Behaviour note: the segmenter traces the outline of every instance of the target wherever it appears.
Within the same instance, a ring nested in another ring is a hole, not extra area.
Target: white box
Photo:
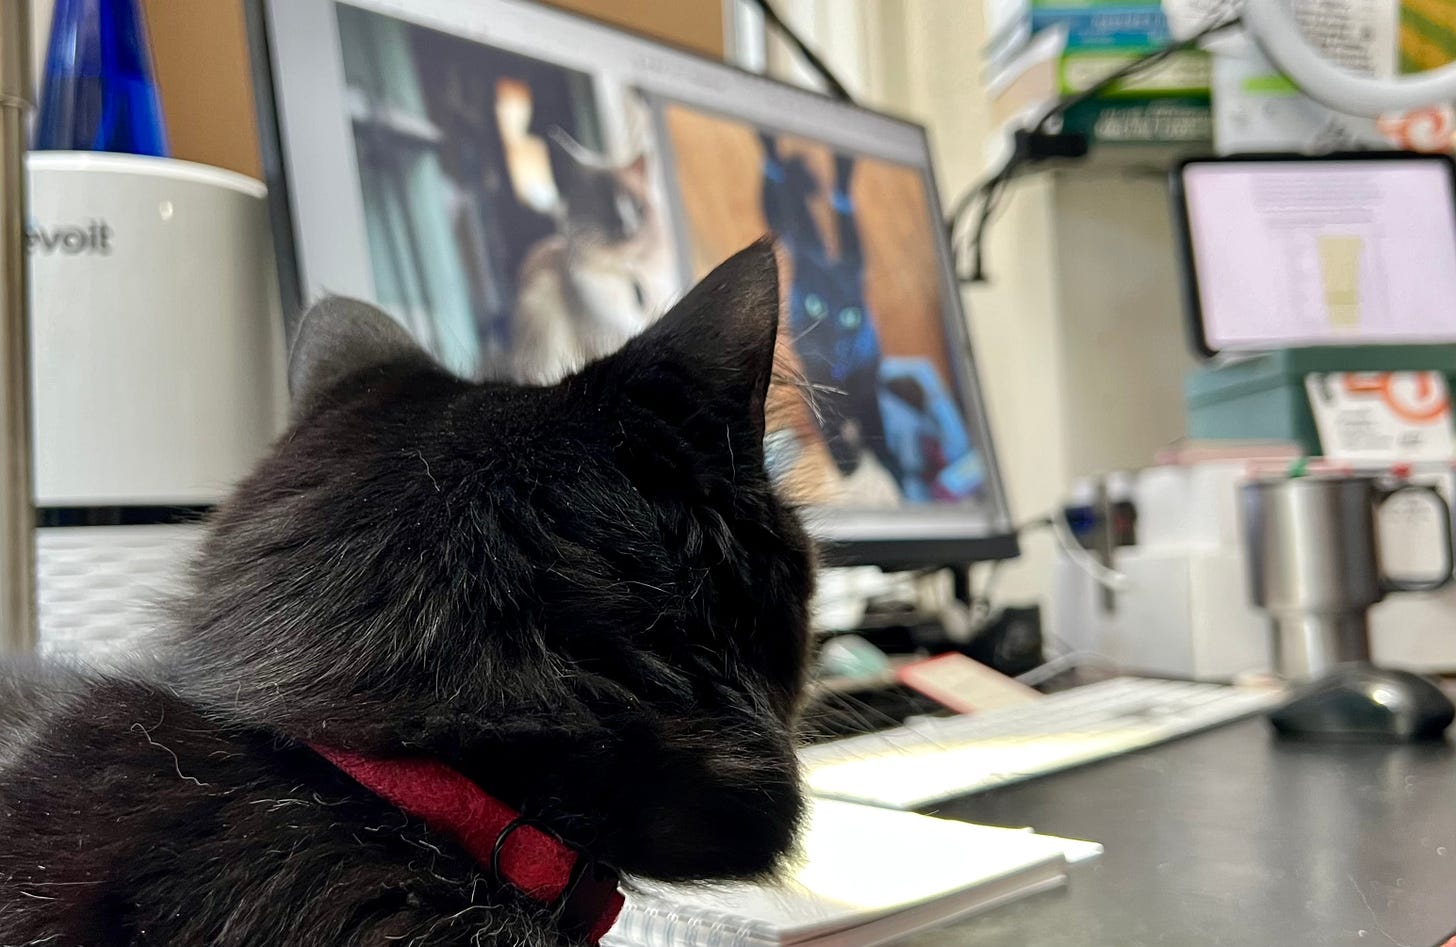
[[[1074,648],[1101,654],[1129,671],[1179,678],[1227,681],[1246,671],[1267,671],[1270,665],[1270,643],[1267,619],[1250,605],[1242,555],[1228,549],[1154,550],[1136,547],[1119,551],[1116,567],[1128,577],[1128,587],[1114,595],[1112,612],[1105,612],[1096,582],[1069,561],[1059,558],[1054,586],[1060,591],[1058,635]]]

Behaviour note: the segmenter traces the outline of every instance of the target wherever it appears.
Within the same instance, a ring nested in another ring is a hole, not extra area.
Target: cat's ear
[[[763,436],[765,403],[774,368],[781,309],[778,250],[772,239],[763,238],[722,263],[687,293],[671,310],[628,346],[650,359],[671,362],[699,383],[709,386],[710,394],[746,411],[760,440]]]
[[[638,154],[634,159],[624,166],[624,171],[633,177],[639,180],[646,180],[648,165],[648,154],[644,151]]]
[[[402,326],[387,314],[362,301],[343,297],[328,297],[312,305],[303,316],[290,350],[288,374],[289,391],[296,411],[348,377],[371,368],[398,361],[429,358]]]

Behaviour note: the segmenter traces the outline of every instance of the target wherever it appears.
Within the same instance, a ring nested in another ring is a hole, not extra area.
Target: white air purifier
[[[157,625],[156,605],[168,591],[198,534],[196,516],[219,500],[254,463],[281,427],[285,412],[283,329],[264,187],[259,181],[219,169],[170,159],[87,152],[36,152],[29,155],[32,367],[37,537],[38,615],[42,650],[91,650],[120,643]]]

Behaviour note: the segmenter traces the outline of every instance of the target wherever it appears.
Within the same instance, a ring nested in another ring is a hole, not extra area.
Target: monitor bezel
[[[1018,532],[1014,524],[972,347],[964,303],[950,267],[947,237],[942,227],[932,227],[943,298],[942,324],[963,392],[957,399],[979,437],[995,510],[989,514],[969,512],[961,521],[953,504],[878,510],[852,509],[829,505],[807,507],[805,513],[826,565],[875,565],[888,569],[907,569],[1018,557]],[[291,176],[288,144],[280,107],[277,53],[270,10],[278,6],[333,5],[339,0],[246,0],[245,9],[252,61],[260,145],[272,219],[285,319],[289,335],[309,296]],[[776,96],[800,97],[820,108],[843,109],[895,124],[917,136],[918,170],[926,187],[927,213],[932,216],[942,206],[927,131],[922,125],[747,71],[686,48],[628,32],[575,13],[522,0],[495,0],[544,17],[557,17],[598,29],[692,60],[695,68],[723,69],[738,79],[761,83]],[[370,0],[344,0],[353,6],[376,9]],[[856,529],[842,528],[847,513],[859,522]],[[444,0],[422,0],[419,6],[448,5]],[[733,118],[754,125],[754,118],[728,114]]]
[[[1205,358],[1212,359],[1225,354],[1255,354],[1276,348],[1328,346],[1330,342],[1311,342],[1305,345],[1258,346],[1217,348],[1210,343],[1203,311],[1196,253],[1193,245],[1192,226],[1185,176],[1187,168],[1206,164],[1301,163],[1310,164],[1359,161],[1427,161],[1440,163],[1445,169],[1456,195],[1456,160],[1451,155],[1393,150],[1339,152],[1317,155],[1287,152],[1253,152],[1219,156],[1191,156],[1179,160],[1169,173],[1169,189],[1173,213],[1176,250],[1183,278],[1181,284],[1189,342],[1194,351]],[[1401,343],[1361,342],[1362,345],[1409,344]]]

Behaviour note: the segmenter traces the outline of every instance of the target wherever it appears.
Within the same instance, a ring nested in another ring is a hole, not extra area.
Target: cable
[[[1062,97],[1030,129],[1016,131],[1012,152],[998,170],[962,194],[955,203],[947,219],[947,230],[958,279],[963,283],[979,283],[987,281],[984,265],[984,247],[986,231],[1008,185],[1018,173],[1051,157],[1064,156],[1073,157],[1080,156],[1076,147],[1070,147],[1063,141],[1060,154],[1053,144],[1061,136],[1059,120],[1071,109],[1102,94],[1115,85],[1164,61],[1176,53],[1192,48],[1208,37],[1237,25],[1241,21],[1235,16],[1203,28],[1186,38],[1130,62],[1108,74],[1083,91]],[[979,203],[979,210],[963,251],[957,247],[957,238],[964,216]],[[961,258],[969,255],[969,268],[961,267]]]
[[[1072,651],[1052,658],[1014,678],[1017,682],[1033,687],[1038,686],[1066,671],[1090,664],[1100,665],[1115,672],[1121,667],[1114,659],[1098,652],[1088,651]]]
[[[762,12],[767,25],[775,29],[795,50],[804,63],[821,78],[831,95],[846,102],[853,104],[855,99],[832,71],[817,54],[782,18],[768,0],[752,0]]]
[[[974,627],[977,631],[982,630],[992,617],[994,606],[994,592],[1005,560],[997,559],[990,563],[985,579],[979,591],[972,594],[968,607]]]
[[[1017,169],[1014,163],[1009,162],[1003,172],[991,180],[982,202],[982,207],[969,245],[971,254],[971,282],[985,282],[984,253],[985,233],[1008,186]]]
[[[963,192],[953,206],[947,218],[947,238],[950,245],[957,278],[962,283],[977,283],[985,281],[982,249],[987,227],[1006,185],[1019,169],[1033,160],[1018,155],[1014,150],[998,170]],[[973,232],[963,251],[957,246],[958,234],[963,218],[979,201],[980,209]],[[961,264],[961,257],[968,252],[972,259],[968,272]]]
[[[1014,533],[1018,537],[1024,537],[1032,531],[1047,528],[1051,530],[1065,556],[1076,566],[1086,572],[1099,584],[1116,591],[1126,590],[1132,581],[1124,574],[1103,564],[1076,540],[1062,508],[1051,514],[1035,518],[1015,527]],[[1003,562],[995,559],[990,565],[981,589],[972,593],[966,609],[972,637],[983,632],[996,614],[994,592]],[[1069,650],[1065,644],[1061,643],[1064,650]],[[1047,637],[1056,637],[1044,631]]]
[[[1126,575],[1101,563],[1092,553],[1080,544],[1073,532],[1064,509],[1059,507],[1048,515],[1030,520],[1016,529],[1017,537],[1023,536],[1032,530],[1049,527],[1060,548],[1067,558],[1100,584],[1115,591],[1126,590],[1130,581]]]
[[[1065,556],[1074,564],[1099,584],[1114,591],[1124,591],[1129,586],[1129,579],[1125,574],[1103,564],[1077,541],[1063,511],[1059,509],[1050,516],[1052,532]]]

